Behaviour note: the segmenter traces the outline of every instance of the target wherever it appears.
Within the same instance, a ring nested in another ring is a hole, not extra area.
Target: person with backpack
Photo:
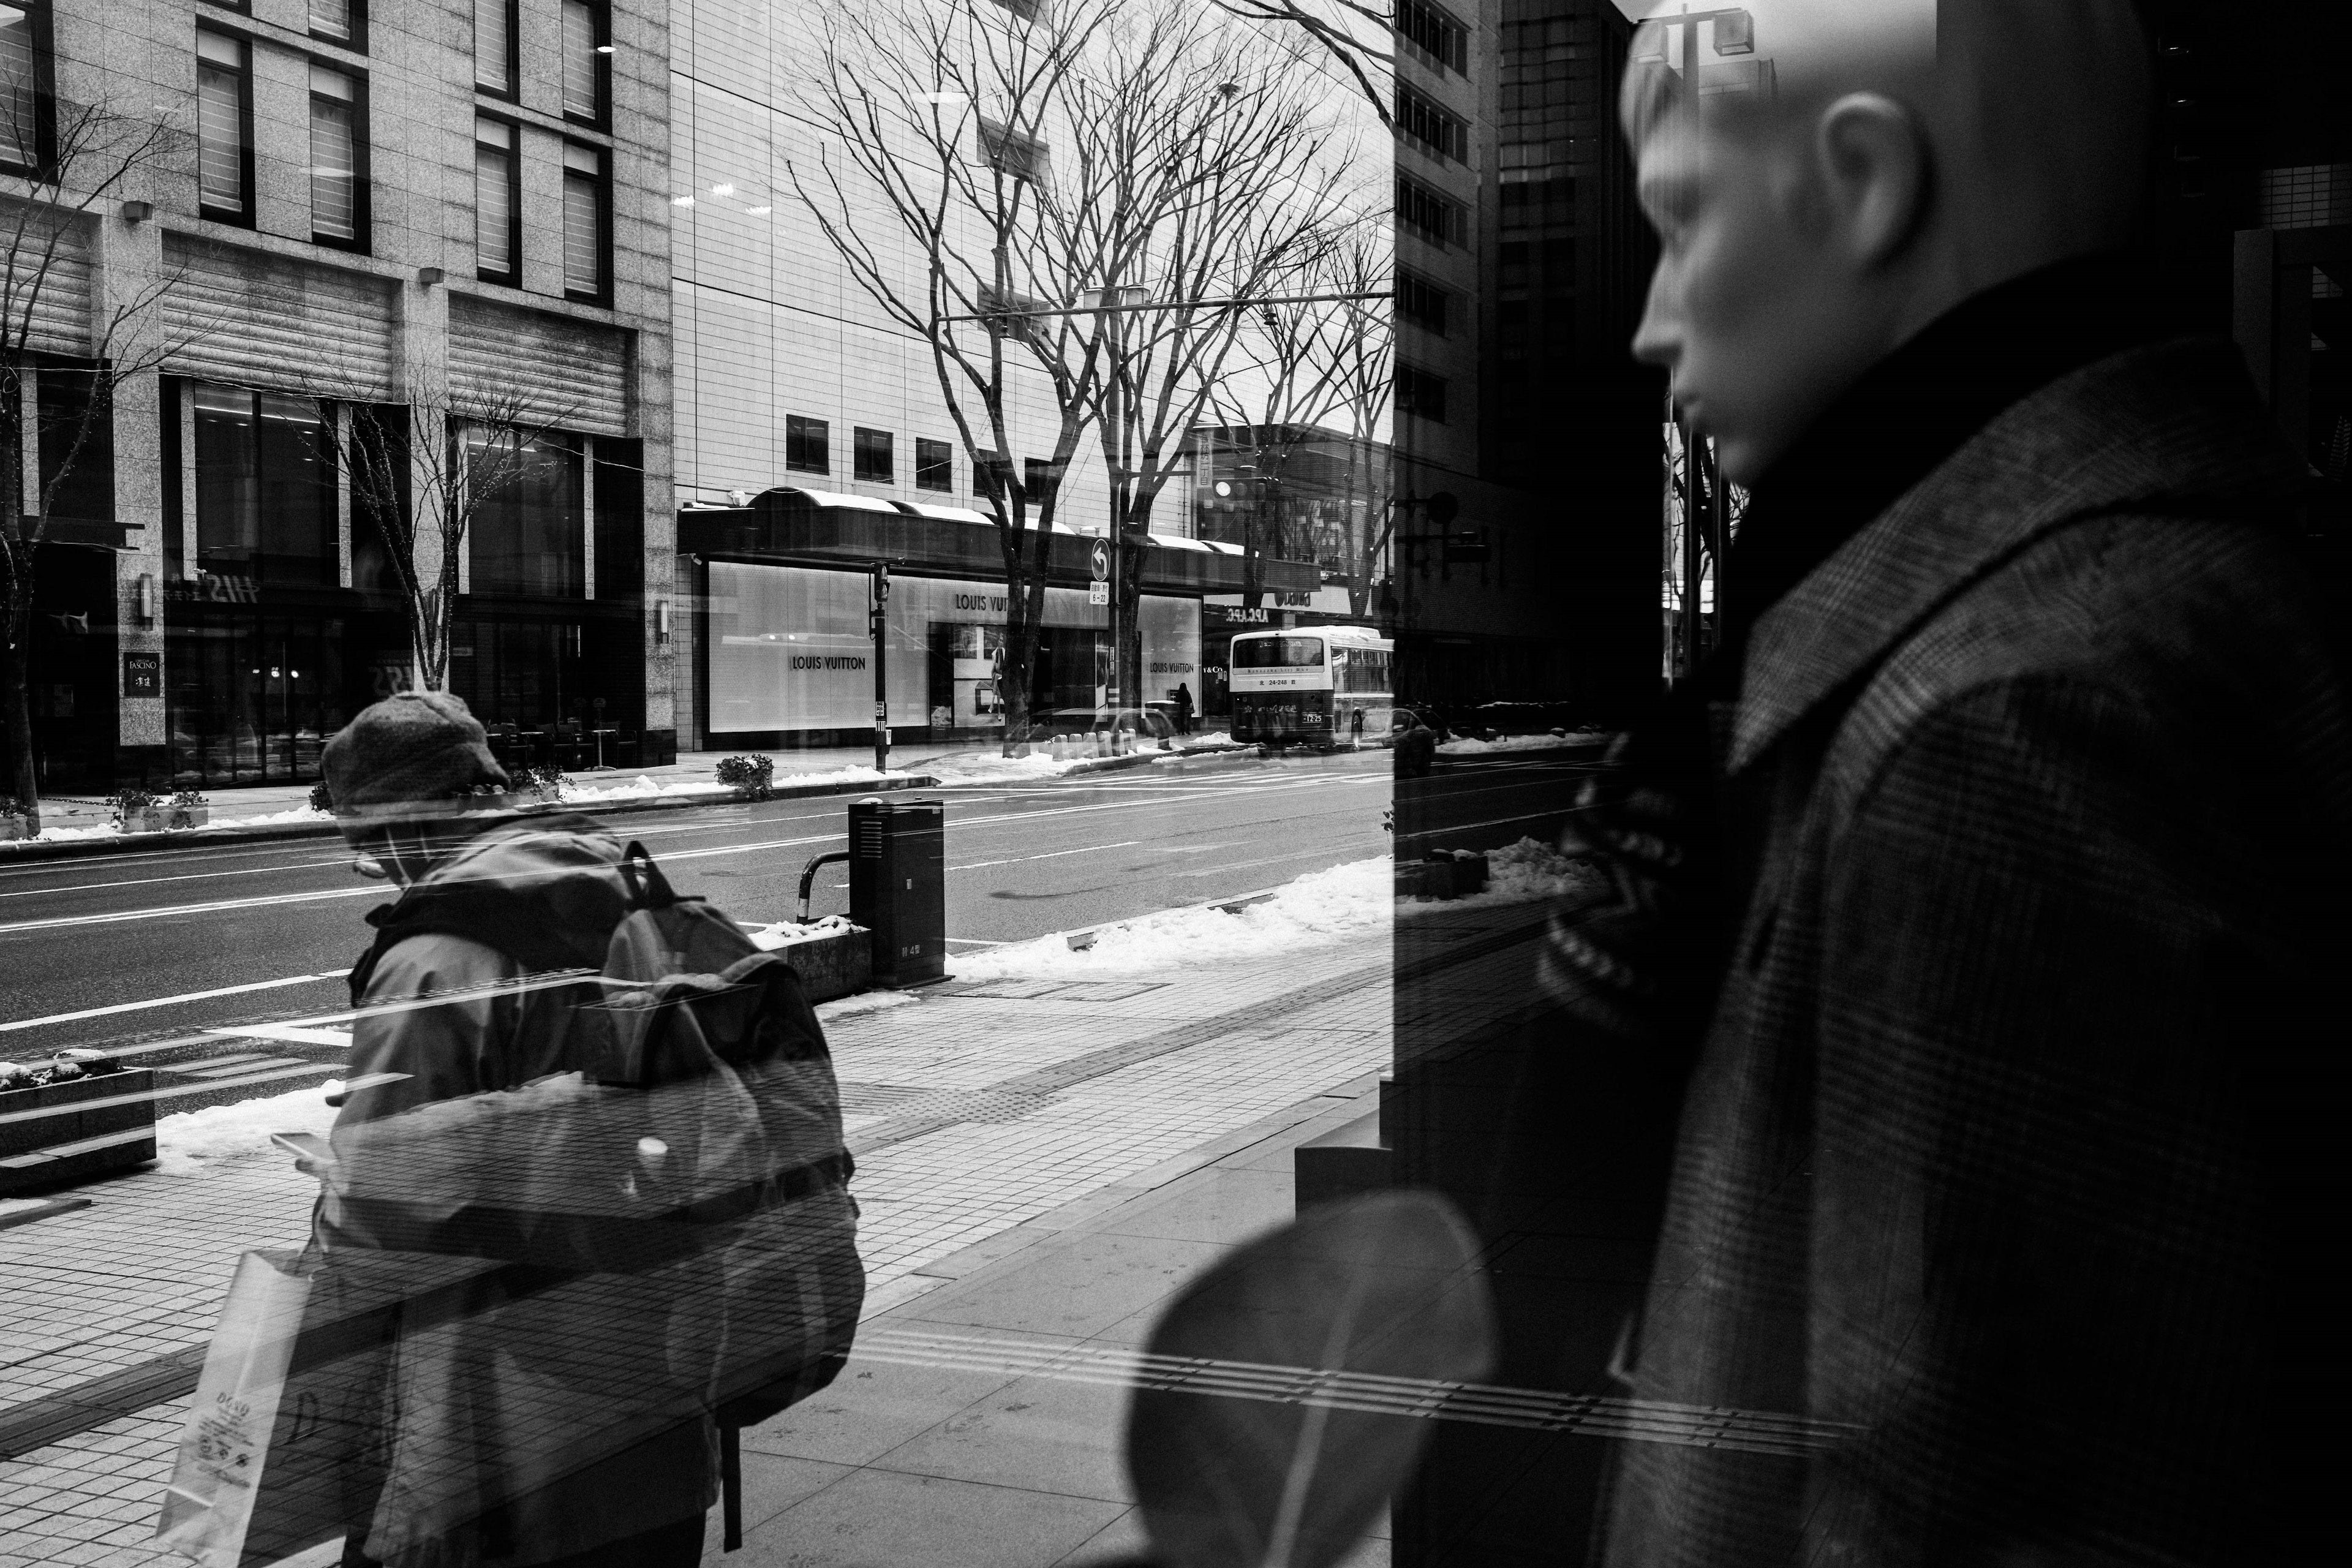
[[[317,1227],[324,1265],[376,1279],[404,1275],[366,1484],[353,1488],[344,1563],[403,1568],[658,1568],[696,1563],[735,1431],[824,1386],[845,1359],[863,1293],[836,1089],[821,1028],[791,969],[707,905],[674,895],[643,850],[576,814],[527,816],[500,809],[507,779],[462,700],[410,691],[367,708],[323,750],[328,790],[345,837],[400,892],[368,916],[377,938],[351,975],[355,1018],[350,1081],[331,1141]]]

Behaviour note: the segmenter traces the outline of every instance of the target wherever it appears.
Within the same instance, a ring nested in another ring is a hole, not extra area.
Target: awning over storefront
[[[984,514],[961,508],[890,502],[868,497],[784,487],[765,491],[745,508],[689,507],[679,513],[677,544],[679,551],[714,557],[861,567],[887,558],[897,571],[1001,578],[1003,559],[994,525]],[[1244,587],[1244,557],[1239,546],[1190,539],[1148,536],[1141,586],[1149,593],[1199,595],[1238,593]],[[1091,537],[1056,524],[1050,541],[1049,582],[1074,586],[1089,581]],[[1265,559],[1257,563],[1262,589],[1270,593],[1312,593],[1320,584],[1314,563]]]

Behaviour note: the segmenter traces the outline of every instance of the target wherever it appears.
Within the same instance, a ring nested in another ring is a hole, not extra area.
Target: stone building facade
[[[38,91],[169,122],[170,148],[74,220],[30,378],[67,398],[110,311],[150,297],[123,359],[140,363],[58,501],[43,549],[34,672],[36,750],[47,791],[96,791],[122,782],[202,788],[316,777],[319,743],[359,707],[412,680],[404,605],[342,443],[362,409],[437,432],[454,413],[520,404],[529,449],[516,482],[477,512],[461,564],[448,680],[489,723],[512,728],[515,758],[562,762],[597,727],[647,762],[675,747],[667,605],[675,554],[671,463],[667,7],[655,0],[114,0],[90,6],[36,0]],[[412,502],[436,465],[414,451],[405,466]],[[21,204],[28,185],[0,168],[0,199]]]

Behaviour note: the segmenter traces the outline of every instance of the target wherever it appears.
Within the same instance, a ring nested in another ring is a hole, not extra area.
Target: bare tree
[[[1392,461],[1389,435],[1394,344],[1391,300],[1393,245],[1384,226],[1366,216],[1350,220],[1297,278],[1297,293],[1324,296],[1261,307],[1250,313],[1239,372],[1222,380],[1212,400],[1228,449],[1247,463],[1255,480],[1244,520],[1244,605],[1255,606],[1263,594],[1263,562],[1291,546],[1286,529],[1298,507],[1286,489],[1295,458],[1310,450],[1324,458],[1323,483],[1336,468],[1339,493],[1327,501],[1335,515],[1318,530],[1302,515],[1297,521],[1310,532],[1313,559],[1342,563],[1353,616],[1367,617],[1384,568],[1392,525]]]
[[[333,405],[333,417],[317,426],[336,467],[349,475],[352,509],[379,532],[407,616],[411,649],[411,683],[418,689],[445,690],[464,563],[478,521],[562,458],[548,449],[548,440],[578,414],[577,404],[558,404],[519,382],[474,386],[455,381],[436,366],[412,366],[404,377],[401,403],[377,404],[357,386],[313,384],[305,390]]]
[[[989,0],[839,0],[821,13],[822,44],[796,96],[839,151],[788,165],[793,186],[857,284],[889,321],[927,343],[943,402],[993,519],[1006,574],[1005,669],[1008,743],[1025,735],[1047,584],[1052,528],[1068,467],[1081,443],[1098,392],[1100,334],[1081,317],[1031,313],[1068,302],[1106,264],[1100,250],[1045,258],[1040,251],[1051,208],[1087,205],[1105,196],[1096,171],[1076,174],[1056,153],[1065,87],[1086,65],[1108,0],[1066,0],[1025,20]],[[1051,405],[1052,455],[1034,477],[1015,457],[1021,384],[1033,374]]]
[[[171,327],[163,307],[177,275],[162,275],[90,313],[79,296],[100,211],[177,158],[185,141],[163,115],[131,113],[109,101],[81,103],[43,99],[0,60],[0,699],[13,776],[8,786],[39,829],[28,686],[37,552],[49,533],[57,502],[97,433],[110,422],[118,385],[154,370],[197,335]],[[27,372],[44,362],[79,381],[82,397],[53,402],[47,414],[27,393]]]
[[[1155,501],[1189,459],[1190,437],[1218,395],[1252,302],[1280,297],[1284,281],[1310,272],[1346,204],[1355,145],[1345,121],[1331,114],[1315,73],[1300,68],[1298,52],[1172,0],[1160,5],[1129,7],[1102,34],[1093,68],[1066,79],[1067,121],[1081,171],[1107,170],[1111,200],[1052,208],[1045,256],[1103,258],[1106,282],[1142,308],[1100,312],[1108,359],[1097,426],[1108,472],[1112,526],[1122,542],[1116,581],[1118,687],[1130,702],[1142,692],[1139,614],[1146,539]]]
[[[1216,0],[1219,8],[1238,18],[1298,31],[1309,39],[1333,68],[1345,76],[1378,115],[1384,129],[1394,130],[1392,87],[1395,58],[1392,45],[1392,13],[1390,6],[1362,4],[1360,0]]]

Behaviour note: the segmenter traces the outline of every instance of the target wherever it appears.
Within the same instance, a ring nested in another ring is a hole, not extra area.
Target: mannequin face
[[[1635,152],[1637,196],[1663,247],[1633,350],[1637,360],[1668,369],[1677,404],[1717,445],[1727,476],[1751,484],[1857,379],[1939,315],[1981,290],[2044,265],[2118,243],[2127,232],[2136,196],[2145,87],[2143,45],[2128,0],[1748,0],[1750,55],[1717,56],[1709,23],[1696,35],[1699,97],[1688,91],[1679,0],[1643,28],[1621,106]]]
[[[1889,348],[1894,299],[1813,185],[1807,146],[1759,128],[1745,136],[1721,125],[1664,127],[1644,141],[1637,163],[1639,202],[1661,238],[1661,255],[1633,348],[1637,360],[1669,370],[1675,399],[1700,428],[1715,437],[1725,472],[1738,482],[1753,482],[1843,389]]]

